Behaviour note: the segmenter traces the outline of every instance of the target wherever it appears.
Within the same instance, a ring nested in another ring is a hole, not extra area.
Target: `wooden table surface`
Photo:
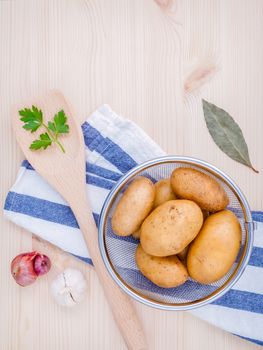
[[[263,100],[262,96],[263,86],[263,4],[262,0],[196,0],[176,1],[175,6],[167,9],[159,7],[153,0],[16,0],[1,0],[0,5],[0,98],[1,204],[14,180],[22,157],[11,130],[10,120],[12,104],[34,95],[41,94],[52,88],[59,88],[72,103],[81,120],[102,103],[108,103],[116,112],[135,121],[169,153],[195,156],[215,164],[237,181],[254,209],[262,210],[263,170]],[[94,271],[83,264],[58,254],[58,259],[53,270],[30,287],[22,288],[15,284],[10,274],[10,262],[16,254],[33,249],[48,250],[49,246],[33,239],[31,234],[1,218],[0,244],[0,350],[37,350],[101,349],[118,350],[126,348],[115,325]],[[228,349],[251,350],[258,347],[213,327],[185,312],[163,312],[135,304],[145,327],[150,349],[207,350],[224,350]],[[216,147],[207,131],[201,109],[201,96],[226,109],[239,122],[249,146],[252,162],[261,171],[258,175],[228,158]],[[64,309],[54,302],[49,291],[49,285],[54,276],[64,266],[78,266],[86,275],[89,287],[85,301],[73,309]],[[216,69],[216,76],[198,90],[178,100],[178,87],[182,81],[201,61],[205,72]]]

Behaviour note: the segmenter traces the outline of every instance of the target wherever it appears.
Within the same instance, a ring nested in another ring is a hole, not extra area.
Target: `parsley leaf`
[[[65,111],[61,110],[54,116],[54,122],[48,122],[48,128],[56,134],[56,135],[60,133],[68,133],[69,131],[69,127],[66,123],[67,121],[67,117],[64,112]]]
[[[53,143],[57,144],[61,151],[65,153],[65,149],[59,140],[59,134],[69,133],[69,125],[65,123],[67,122],[67,117],[62,109],[54,116],[53,121],[49,121],[47,125],[43,120],[43,115],[41,110],[36,107],[37,106],[32,105],[32,108],[25,108],[19,111],[20,119],[24,123],[23,128],[31,132],[32,133],[39,129],[38,128],[42,126],[46,131],[45,133],[42,133],[38,139],[34,140],[30,146],[30,149],[35,150],[41,149],[41,148],[45,149]]]
[[[38,107],[32,106],[32,109],[26,108],[24,109],[19,111],[19,114],[22,118],[19,119],[25,123],[23,127],[24,129],[29,130],[32,132],[36,131],[41,125],[42,125],[43,121],[42,111],[37,108]]]
[[[45,134],[41,134],[39,139],[33,141],[31,145],[30,144],[30,149],[35,150],[41,149],[41,148],[45,149],[52,144],[52,140],[49,136],[48,133],[43,133]]]

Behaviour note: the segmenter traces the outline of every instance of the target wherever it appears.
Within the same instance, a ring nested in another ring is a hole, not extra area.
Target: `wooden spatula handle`
[[[102,260],[98,245],[98,231],[90,208],[86,199],[81,199],[76,192],[74,198],[67,199],[73,211],[78,222],[79,226],[87,244],[88,249],[98,276],[104,289],[104,292],[110,305],[112,311],[116,322],[120,330],[129,349],[134,350],[140,350],[147,349],[146,341],[141,323],[137,316],[134,306],[129,298],[118,286],[111,278]]]
[[[14,110],[13,118],[13,128],[17,139],[27,159],[38,173],[57,191],[61,194],[68,203],[73,211],[86,241],[89,252],[109,303],[117,323],[129,349],[134,350],[139,350],[146,349],[146,343],[141,324],[138,319],[133,305],[128,296],[123,293],[110,277],[102,260],[98,245],[97,229],[86,196],[86,187],[85,156],[83,135],[80,126],[64,96],[59,91],[51,91],[50,93],[37,99],[32,100],[25,103],[20,107],[35,105],[42,109],[45,116],[53,116],[62,108],[68,117],[68,121],[70,132],[63,140],[63,144],[67,152],[62,153],[58,148],[54,147],[47,151],[43,152],[34,152],[28,148],[36,136],[23,129],[17,111],[22,108],[18,107]]]

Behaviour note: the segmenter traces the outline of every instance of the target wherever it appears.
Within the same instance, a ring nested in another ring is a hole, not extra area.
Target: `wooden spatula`
[[[29,101],[25,104],[18,106],[14,112],[13,117],[13,126],[16,138],[26,158],[39,174],[55,189],[62,195],[73,211],[86,242],[91,257],[105,294],[111,307],[114,317],[129,349],[139,350],[147,348],[145,339],[141,324],[137,317],[135,309],[127,295],[122,292],[109,275],[103,263],[98,246],[97,229],[86,196],[86,184],[85,169],[84,142],[81,128],[72,111],[69,105],[61,93],[57,91],[52,91],[48,95]],[[45,150],[30,150],[29,147],[32,142],[42,132],[31,133],[22,128],[23,124],[20,120],[18,110],[27,107],[31,108],[33,104],[42,110],[44,118],[52,119],[55,114],[62,109],[68,117],[69,133],[60,138],[65,148],[65,153],[62,152],[60,148],[55,145],[50,146]]]

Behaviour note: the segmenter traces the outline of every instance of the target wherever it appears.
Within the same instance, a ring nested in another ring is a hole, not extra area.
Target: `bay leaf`
[[[203,99],[202,101],[203,105],[203,110],[206,124],[210,134],[212,138],[219,148],[227,155],[234,160],[245,165],[249,167],[254,171],[258,173],[258,172],[252,165],[250,159],[247,145],[243,135],[242,131],[239,126],[235,121],[226,111],[207,101]]]

